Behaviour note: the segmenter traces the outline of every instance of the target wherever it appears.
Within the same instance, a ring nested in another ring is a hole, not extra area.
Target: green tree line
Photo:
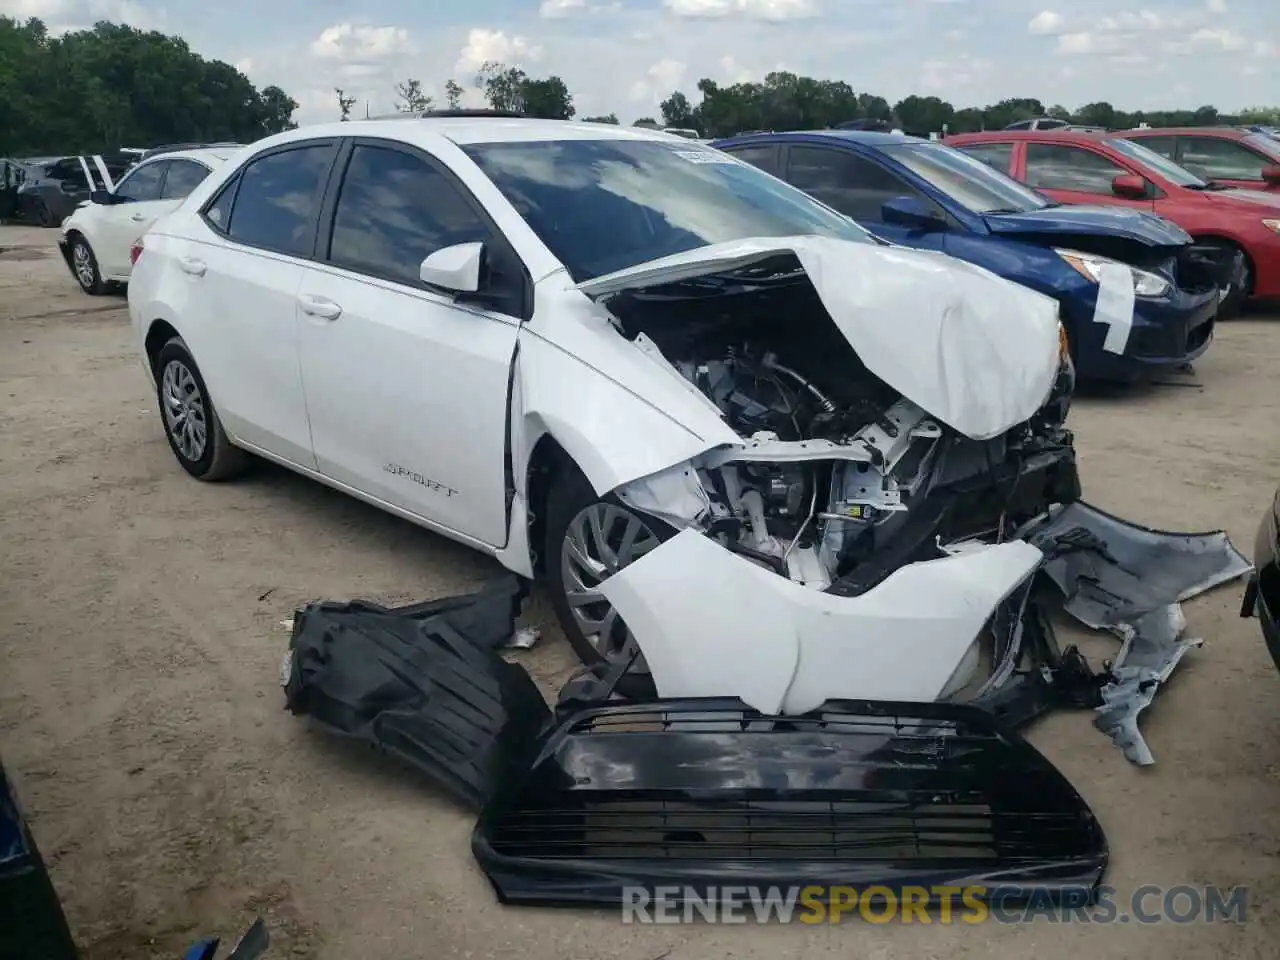
[[[270,85],[259,91],[242,73],[228,63],[199,57],[181,38],[100,21],[93,28],[53,37],[40,19],[19,20],[0,16],[0,156],[95,153],[124,146],[149,146],[169,142],[251,141],[293,126],[292,116],[298,105],[282,89]]]
[[[1280,107],[1257,107],[1235,114],[1221,113],[1211,104],[1192,109],[1125,112],[1106,102],[1094,102],[1072,110],[1031,98],[1011,98],[983,106],[958,107],[938,97],[911,95],[893,104],[880,95],[857,91],[845,81],[815,79],[786,72],[772,72],[763,81],[722,86],[707,78],[695,84],[700,101],[695,105],[685,93],[677,90],[660,104],[661,118],[643,117],[635,125],[692,128],[707,137],[722,137],[749,130],[823,129],[857,119],[884,120],[912,133],[926,134],[946,130],[952,133],[999,129],[1017,121],[1048,116],[1083,125],[1122,129],[1146,123],[1152,126],[1180,126],[1255,123],[1280,125]],[[519,110],[537,117],[569,119],[575,116],[572,96],[559,76],[533,80],[518,68],[490,62],[475,80],[492,109]],[[447,86],[447,105],[457,107],[462,88],[451,79]],[[588,122],[619,123],[616,113],[582,118]],[[425,105],[406,109],[425,109],[435,102],[426,96]],[[418,81],[407,82],[420,90]]]

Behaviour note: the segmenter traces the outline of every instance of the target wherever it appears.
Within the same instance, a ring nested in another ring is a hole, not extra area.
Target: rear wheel
[[[603,581],[669,539],[676,531],[663,522],[630,509],[611,497],[599,498],[583,475],[570,464],[561,469],[549,491],[546,508],[544,558],[553,607],[568,641],[581,661],[588,667],[627,660],[635,648],[635,639],[618,613],[597,589]],[[619,684],[618,692],[635,697],[654,695],[653,680],[641,655]]]
[[[197,479],[208,481],[228,479],[242,472],[247,462],[247,454],[231,444],[221,424],[200,372],[184,342],[177,336],[167,342],[158,353],[154,367],[161,415],[169,445],[182,467]]]
[[[77,234],[72,242],[71,249],[72,268],[78,282],[85,293],[96,296],[104,294],[109,287],[102,278],[96,257],[86,239],[82,236]]]

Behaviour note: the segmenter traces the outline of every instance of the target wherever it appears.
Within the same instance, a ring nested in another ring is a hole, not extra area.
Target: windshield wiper
[[[1187,189],[1198,191],[1211,191],[1215,192],[1234,189],[1229,185],[1215,181],[1209,181],[1209,182],[1185,185]]]
[[[981,211],[986,215],[995,215],[1016,214],[1025,212],[1016,208],[1009,207],[1005,208],[997,208]]]

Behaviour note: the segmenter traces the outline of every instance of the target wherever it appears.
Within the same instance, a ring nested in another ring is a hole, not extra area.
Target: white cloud
[[[751,70],[738,63],[733,56],[727,55],[720,58],[718,63],[722,76],[727,77],[729,83],[734,84],[751,82],[757,75]]]
[[[1060,32],[1064,25],[1064,19],[1061,14],[1050,10],[1046,10],[1039,13],[1029,22],[1027,27],[1028,33],[1035,35],[1052,35]]]
[[[514,35],[508,36],[504,31],[476,28],[469,31],[467,42],[460,52],[455,69],[462,74],[469,75],[477,73],[486,62],[496,62],[511,66],[518,66],[524,63],[539,60],[542,48],[532,45],[524,36]]]
[[[1207,7],[1210,13],[1217,15],[1227,14],[1227,0],[1207,0]]]
[[[108,20],[119,23],[124,23],[142,30],[166,30],[168,26],[167,10],[161,9],[154,9],[132,0],[89,0],[88,7],[90,17],[93,21]]]
[[[663,59],[649,67],[643,79],[638,80],[632,85],[630,96],[631,102],[655,105],[667,98],[672,92],[681,87],[686,76],[687,64],[673,59]]]
[[[394,56],[411,52],[412,47],[407,29],[395,26],[374,26],[344,22],[324,29],[310,47],[312,54],[319,58],[329,60],[384,60]]]
[[[932,92],[944,91],[953,88],[970,87],[988,78],[992,72],[994,65],[991,60],[961,55],[953,58],[936,58],[927,60],[921,65],[920,84],[922,89]]]
[[[1228,28],[1202,28],[1194,32],[1190,38],[1190,43],[1208,46],[1216,46],[1227,52],[1242,50],[1248,46],[1248,42],[1245,37]]]
[[[566,17],[575,12],[584,10],[587,5],[586,0],[543,0],[539,9],[539,15],[544,18],[553,19]]]
[[[714,19],[730,17],[769,21],[780,21],[811,18],[818,14],[816,0],[663,0],[664,7],[676,16],[691,19]]]
[[[6,16],[21,20],[36,17],[47,20],[66,11],[70,5],[66,0],[0,0],[0,16]]]

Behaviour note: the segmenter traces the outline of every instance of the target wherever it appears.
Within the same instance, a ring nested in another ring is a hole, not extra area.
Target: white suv
[[[569,122],[466,117],[336,123],[293,130],[259,142],[210,177],[144,237],[128,296],[144,368],[157,385],[163,426],[181,467],[205,481],[232,476],[253,452],[494,556],[519,575],[544,574],[568,638],[585,662],[631,655],[633,637],[599,587],[610,574],[688,528],[708,534],[727,564],[746,562],[774,571],[797,609],[834,603],[855,621],[889,600],[881,583],[902,566],[895,589],[927,589],[935,606],[900,613],[924,624],[914,656],[947,661],[959,635],[966,649],[992,607],[1031,567],[1027,544],[987,542],[940,554],[935,544],[975,534],[989,538],[1078,491],[1070,435],[1061,429],[1066,381],[1053,302],[960,261],[889,246],[801,191],[711,148],[657,132]],[[677,575],[727,582],[713,564]],[[721,627],[730,635],[742,626],[727,609]],[[935,646],[950,623],[951,647]]]
[[[222,147],[168,151],[147,159],[130,169],[112,189],[92,192],[90,201],[81,205],[63,221],[59,243],[62,254],[74,277],[86,293],[99,296],[113,284],[128,282],[131,271],[131,250],[135,243],[157,219],[171,212],[215,169],[240,148],[236,145]]]

